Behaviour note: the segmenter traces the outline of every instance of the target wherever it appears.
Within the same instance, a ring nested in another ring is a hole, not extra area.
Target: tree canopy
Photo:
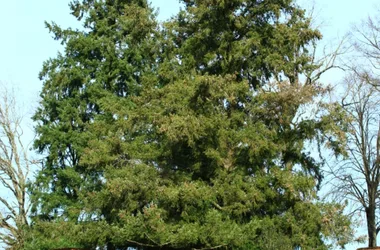
[[[64,44],[65,52],[45,62],[40,77],[44,81],[41,104],[34,117],[38,136],[34,147],[47,155],[32,192],[35,240],[29,246],[41,249],[72,246],[90,247],[105,246],[109,249],[148,248],[187,249],[195,248],[278,249],[327,249],[326,237],[334,237],[342,246],[350,235],[348,219],[342,215],[342,207],[317,201],[316,193],[322,178],[321,163],[311,155],[306,143],[318,140],[325,141],[338,153],[344,141],[341,133],[337,133],[339,110],[333,110],[334,106],[320,105],[321,111],[316,114],[307,111],[328,90],[310,75],[321,67],[314,62],[310,46],[322,37],[319,31],[312,28],[305,12],[291,0],[240,1],[183,0],[184,8],[177,16],[161,24],[157,22],[154,9],[144,0],[75,0],[70,5],[72,13],[83,25],[82,30],[62,29],[54,23],[46,25],[57,40]],[[331,218],[340,218],[340,224],[332,227]]]

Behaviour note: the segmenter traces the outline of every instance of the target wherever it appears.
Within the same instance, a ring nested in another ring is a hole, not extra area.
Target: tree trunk
[[[112,243],[108,242],[107,245],[107,250],[116,250],[116,248]]]
[[[375,247],[377,246],[376,237],[377,236],[376,231],[376,225],[375,210],[376,210],[375,206],[371,205],[370,206],[366,208],[366,212],[367,226],[369,240],[368,245],[370,247]]]

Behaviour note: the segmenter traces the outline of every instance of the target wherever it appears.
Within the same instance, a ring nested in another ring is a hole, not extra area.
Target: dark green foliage
[[[159,27],[151,8],[145,1],[83,1],[71,3],[73,14],[84,23],[84,31],[62,30],[57,25],[47,25],[55,37],[65,43],[65,53],[45,63],[41,76],[44,81],[41,106],[36,115],[38,139],[35,144],[39,151],[47,153],[44,169],[39,173],[33,193],[36,236],[50,238],[53,231],[62,232],[62,244],[72,244],[86,247],[105,246],[110,249],[132,246],[144,249],[164,247],[182,249],[215,247],[239,249],[277,249],[281,246],[290,249],[327,249],[323,239],[332,235],[323,218],[323,204],[316,203],[316,190],[321,180],[320,165],[306,149],[305,143],[327,135],[334,139],[334,126],[329,125],[331,114],[308,118],[300,114],[325,91],[318,83],[308,81],[304,84],[298,79],[301,74],[308,75],[316,66],[311,62],[307,46],[321,37],[318,31],[311,29],[304,12],[290,0],[252,1],[233,0],[229,1],[184,1],[185,7],[176,17]],[[41,249],[52,247],[51,243],[42,240],[34,244]]]
[[[76,206],[83,183],[91,190],[99,186],[99,177],[102,171],[93,171],[86,166],[80,163],[80,159],[90,139],[94,137],[89,127],[95,120],[111,124],[115,118],[112,112],[109,102],[116,98],[138,94],[142,85],[141,76],[144,72],[152,72],[152,56],[155,45],[154,37],[156,26],[151,17],[151,11],[143,1],[129,2],[131,1],[108,1],[104,3],[96,1],[86,1],[82,3],[75,1],[70,5],[73,13],[78,19],[82,19],[86,31],[62,30],[55,24],[46,24],[49,29],[65,46],[65,54],[61,54],[45,63],[40,76],[44,81],[41,106],[33,118],[40,123],[36,129],[39,136],[35,143],[39,151],[48,153],[44,171],[40,173],[36,182],[43,193],[36,194],[36,198],[44,200],[41,207],[43,214],[62,208],[67,213],[66,206],[71,207]],[[121,101],[118,105],[123,106],[131,105],[130,99]]]

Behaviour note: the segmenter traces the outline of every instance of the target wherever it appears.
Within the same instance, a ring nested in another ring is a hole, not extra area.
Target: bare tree
[[[9,249],[21,249],[24,242],[24,230],[28,225],[27,215],[29,210],[26,189],[27,179],[30,169],[30,163],[28,160],[27,148],[23,145],[23,131],[21,127],[22,117],[18,115],[19,113],[16,107],[16,103],[15,96],[12,91],[7,91],[4,86],[0,95],[0,188],[2,191],[0,194],[0,241]]]
[[[367,76],[365,72],[360,72],[357,70],[352,72],[345,79],[345,84],[346,92],[342,100],[341,105],[348,117],[348,129],[347,157],[332,169],[332,173],[335,181],[331,184],[335,186],[334,191],[343,198],[353,201],[353,212],[363,212],[366,216],[368,239],[369,239],[368,246],[371,247],[377,246],[376,237],[380,229],[378,207],[380,200],[380,192],[379,188],[380,178],[380,93]]]
[[[362,65],[361,69],[365,68],[365,72],[366,77],[371,78],[370,84],[372,84],[378,88],[380,87],[380,22],[380,18],[376,17],[370,17],[370,16],[361,22],[361,24],[353,27],[353,32],[351,33],[353,46],[359,54],[355,56],[357,61],[356,64],[361,63]],[[355,71],[357,67],[350,67]],[[357,60],[359,58],[363,60]]]

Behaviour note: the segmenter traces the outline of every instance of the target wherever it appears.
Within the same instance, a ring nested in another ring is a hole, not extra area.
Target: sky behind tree
[[[27,118],[32,114],[38,103],[42,83],[38,78],[38,74],[42,67],[43,62],[51,57],[55,57],[58,51],[62,51],[63,47],[59,42],[54,40],[45,27],[44,21],[54,22],[65,27],[79,27],[78,23],[70,13],[68,6],[69,0],[39,0],[35,1],[25,0],[14,1],[0,0],[0,83],[14,87],[20,104],[24,106]],[[345,34],[350,31],[352,24],[358,24],[369,15],[373,15],[380,10],[376,0],[364,0],[360,1],[348,0],[315,0],[313,6],[310,0],[299,0],[300,4],[307,9],[314,9],[315,25],[319,27],[324,37],[322,44],[334,47]],[[180,5],[178,0],[152,0],[152,5],[159,9],[159,20],[163,21],[178,12]],[[341,78],[342,73],[332,70],[323,80],[333,84]],[[33,138],[33,133],[29,132],[29,140]],[[351,246],[347,249],[354,249],[357,247]]]

